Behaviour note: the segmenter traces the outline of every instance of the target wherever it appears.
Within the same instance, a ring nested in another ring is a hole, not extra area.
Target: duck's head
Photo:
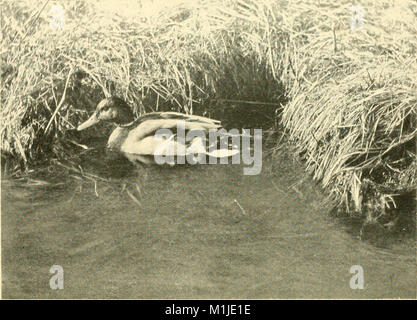
[[[101,121],[105,121],[112,122],[118,125],[122,125],[130,123],[134,120],[134,116],[132,111],[128,104],[123,100],[117,97],[111,97],[102,100],[97,106],[96,110],[90,117],[87,121],[78,126],[77,130],[79,131],[87,128],[96,124]]]

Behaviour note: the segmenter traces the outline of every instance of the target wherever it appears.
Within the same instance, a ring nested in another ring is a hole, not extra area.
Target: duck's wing
[[[141,122],[133,128],[130,131],[127,139],[132,142],[137,141],[149,136],[153,136],[160,129],[169,129],[173,134],[178,132],[176,131],[180,126],[184,131],[197,130],[207,132],[211,129],[217,129],[221,128],[220,122],[216,120],[210,121],[212,119],[202,117],[204,119],[199,119],[200,117],[196,116],[189,116],[178,114],[179,116],[173,114],[171,115],[163,115],[169,118],[162,118],[160,117],[156,119],[152,118],[148,118]]]
[[[175,119],[193,122],[199,122],[213,124],[220,125],[221,121],[202,116],[193,115],[189,115],[175,112],[162,112],[160,115],[161,118],[166,119]]]

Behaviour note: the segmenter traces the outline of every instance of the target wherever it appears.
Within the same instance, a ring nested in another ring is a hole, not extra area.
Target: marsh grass
[[[292,1],[213,0],[181,2],[151,15],[134,15],[127,17],[99,12],[94,2],[73,1],[62,6],[67,10],[64,30],[50,30],[47,13],[49,1],[4,1],[2,5],[2,47],[1,128],[2,154],[19,159],[25,165],[44,159],[69,157],[80,150],[79,146],[94,137],[107,136],[109,127],[100,127],[80,136],[74,129],[94,109],[97,102],[106,95],[115,94],[125,99],[134,109],[135,114],[161,110],[172,110],[217,117],[227,126],[284,129],[295,154],[303,160],[307,169],[339,203],[352,212],[384,212],[387,207],[395,208],[395,195],[415,190],[415,124],[417,87],[417,5],[411,1],[360,1],[366,15],[362,25],[351,27],[351,1]]]
[[[417,38],[417,5],[403,0],[394,7],[388,2],[375,6],[361,3],[367,12],[363,28],[351,30],[347,19],[341,19],[346,8],[327,6],[311,10],[311,6],[297,5],[289,14],[296,20],[310,22],[296,35],[301,38],[290,44],[292,78],[282,77],[286,87],[290,89],[290,99],[282,114],[282,124],[288,132],[296,153],[304,160],[308,171],[349,211],[366,213],[368,221],[384,215],[386,209],[396,209],[396,196],[415,189],[415,145],[417,101],[417,62],[416,58]],[[413,195],[408,201],[416,202]],[[327,23],[319,23],[325,17]]]

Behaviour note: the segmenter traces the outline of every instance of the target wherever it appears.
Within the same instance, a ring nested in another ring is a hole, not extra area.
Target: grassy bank
[[[417,5],[411,1],[360,2],[365,14],[363,21],[355,21],[351,28],[351,2],[315,1],[288,1],[213,0],[209,1],[190,1],[146,14],[120,16],[116,13],[100,11],[95,2],[72,1],[65,5],[65,25],[61,31],[49,28],[48,2],[3,1],[2,20],[2,89],[1,128],[2,152],[27,163],[44,158],[63,157],[83,138],[74,129],[106,94],[120,95],[133,107],[136,114],[157,110],[176,110],[220,118],[227,126],[275,128],[278,123],[285,130],[296,154],[303,159],[307,169],[339,203],[352,212],[384,212],[385,208],[394,206],[395,196],[415,190],[415,121],[417,97],[417,64],[416,60],[417,34]],[[100,127],[90,135],[104,136],[109,128]]]
[[[408,199],[414,202],[416,157],[415,159],[417,96],[417,4],[406,1],[397,2],[395,7],[391,1],[374,4],[361,2],[364,11],[363,28],[349,28],[350,21],[345,18],[346,7],[311,8],[304,5],[295,6],[288,14],[299,21],[299,31],[289,48],[293,78],[282,78],[289,91],[290,100],[283,111],[282,122],[288,132],[296,151],[306,163],[307,169],[348,211],[366,213],[369,221],[386,213],[386,209],[395,209],[401,194],[414,195]]]

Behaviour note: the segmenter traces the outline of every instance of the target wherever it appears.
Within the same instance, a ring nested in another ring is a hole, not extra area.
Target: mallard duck
[[[196,130],[207,133],[211,130],[216,130],[221,128],[221,122],[216,120],[201,116],[183,114],[176,112],[154,112],[143,115],[135,119],[131,108],[124,100],[114,96],[102,100],[97,106],[95,111],[90,118],[78,126],[78,131],[88,128],[102,121],[112,122],[117,125],[109,138],[107,145],[108,148],[122,152],[130,160],[140,160],[138,161],[149,163],[149,156],[155,156],[156,152],[163,153],[164,148],[168,149],[174,152],[173,156],[193,154],[203,154],[219,158],[224,157],[229,157],[237,153],[239,150],[220,149],[213,152],[208,152],[201,138],[196,138],[184,144],[175,140],[178,125],[182,125],[185,131]],[[171,136],[167,137],[162,137],[155,134],[160,129],[168,129],[173,132]]]

